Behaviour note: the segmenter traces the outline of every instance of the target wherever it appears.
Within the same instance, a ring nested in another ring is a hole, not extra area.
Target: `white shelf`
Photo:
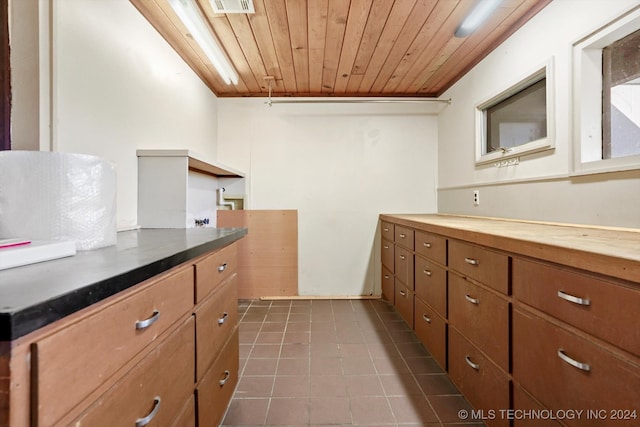
[[[190,150],[137,150],[138,162],[138,224],[143,228],[192,228],[196,226],[215,227],[218,207],[216,190],[223,185],[220,180],[244,179],[244,173],[222,165],[208,161]]]
[[[156,150],[146,149],[136,150],[137,157],[186,157],[188,160],[188,169],[207,174],[214,176],[235,177],[245,178],[245,174],[244,173],[219,163],[205,160],[198,154],[190,150],[182,149],[160,149]]]

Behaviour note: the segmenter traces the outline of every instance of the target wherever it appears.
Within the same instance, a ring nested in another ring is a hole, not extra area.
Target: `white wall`
[[[615,226],[640,227],[640,171],[597,175],[575,178],[570,178],[572,156],[571,45],[639,2],[630,0],[555,0],[475,67],[441,97],[453,99],[452,104],[441,113],[438,120],[439,148],[438,208],[440,212],[553,221],[586,223]],[[491,165],[478,167],[474,166],[475,146],[474,108],[477,104],[506,89],[507,84],[516,81],[537,69],[553,56],[555,72],[555,126],[556,148],[552,151],[521,157],[519,166],[497,168]],[[474,189],[480,189],[480,206],[474,208],[472,196]]]
[[[86,153],[107,158],[116,164],[118,180],[118,208],[117,221],[119,229],[135,226],[137,222],[137,164],[136,149],[187,148],[201,154],[204,159],[215,160],[217,127],[217,99],[211,92],[128,0],[66,0],[53,2],[53,147],[54,151]]]
[[[304,295],[365,295],[379,292],[378,244],[374,241],[379,213],[436,212],[436,197],[437,129],[435,116],[413,113],[404,106],[394,105],[378,108],[360,104],[334,105],[303,104],[265,106],[262,99],[219,99],[218,160],[247,173],[248,209],[298,209],[299,233],[299,294]]]

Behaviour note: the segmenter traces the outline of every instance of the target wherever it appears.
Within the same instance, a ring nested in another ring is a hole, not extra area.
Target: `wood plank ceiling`
[[[226,51],[240,77],[238,86],[225,84],[175,14],[166,0],[130,0],[215,94],[221,97],[266,96],[270,87],[266,77],[271,75],[273,96],[438,97],[505,39],[548,4],[552,0],[504,0],[493,15],[479,30],[465,38],[453,37],[454,31],[477,0],[254,0],[255,14],[215,14],[209,0],[197,0],[213,31]]]

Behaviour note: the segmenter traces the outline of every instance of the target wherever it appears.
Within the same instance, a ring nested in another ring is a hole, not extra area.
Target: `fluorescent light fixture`
[[[224,81],[228,84],[238,85],[238,76],[226,55],[212,33],[197,5],[194,0],[169,0],[170,5],[191,34],[193,38],[198,44]]]
[[[479,28],[494,11],[503,0],[479,0],[475,6],[458,27],[454,33],[455,37],[465,37],[471,34]]]

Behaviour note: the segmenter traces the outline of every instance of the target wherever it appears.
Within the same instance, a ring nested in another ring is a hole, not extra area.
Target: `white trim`
[[[476,152],[475,161],[476,166],[484,165],[539,152],[555,149],[555,79],[554,60],[551,56],[545,63],[523,77],[518,79],[504,90],[493,96],[476,104],[475,111]],[[546,97],[547,137],[512,148],[505,152],[501,151],[496,151],[488,153],[484,152],[486,145],[486,109],[526,88],[542,78],[546,78]]]
[[[640,6],[635,6],[612,21],[572,44],[573,74],[573,144],[571,176],[575,176],[620,171],[636,169],[640,168],[640,155],[606,159],[601,159],[602,143],[602,49],[612,43],[639,29],[640,29]]]

